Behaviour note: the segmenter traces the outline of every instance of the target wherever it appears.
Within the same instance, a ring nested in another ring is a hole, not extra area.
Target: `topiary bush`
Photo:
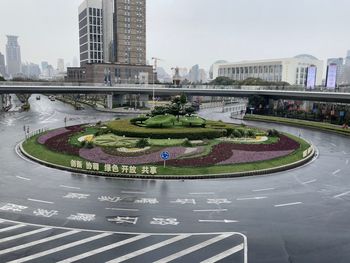
[[[280,134],[277,130],[273,129],[269,130],[268,131],[268,136],[271,137],[279,137],[280,135]]]
[[[251,130],[247,130],[247,136],[252,138],[255,137],[256,137],[256,135],[255,131]]]
[[[139,148],[144,148],[150,145],[147,139],[143,138],[139,140],[138,140],[136,144],[136,147]]]
[[[237,138],[242,138],[242,134],[238,129],[234,129],[232,133],[232,137]]]
[[[192,147],[193,146],[191,142],[189,141],[191,140],[186,139],[182,144],[182,146],[187,147]]]

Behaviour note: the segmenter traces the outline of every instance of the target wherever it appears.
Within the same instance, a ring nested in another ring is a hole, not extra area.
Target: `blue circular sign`
[[[168,152],[162,152],[160,155],[160,157],[164,160],[169,160],[170,156],[170,153]]]

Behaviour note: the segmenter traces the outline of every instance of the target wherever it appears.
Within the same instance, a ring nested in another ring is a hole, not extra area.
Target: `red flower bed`
[[[217,164],[223,163],[227,164],[226,160],[232,159],[233,154],[234,151],[254,152],[254,154],[247,154],[243,161],[242,157],[238,162],[232,161],[232,163],[245,162],[251,162],[272,159],[271,157],[273,156],[274,158],[279,157],[282,152],[286,153],[290,153],[299,148],[300,144],[286,136],[282,135],[281,134],[279,142],[272,144],[241,144],[221,143],[213,147],[212,151],[209,155],[202,157],[198,158],[175,160],[169,160],[167,164],[174,166],[185,166],[192,167],[209,166]],[[280,154],[273,155],[274,154],[267,154],[267,152],[275,152],[273,151],[280,152]],[[270,156],[270,158],[261,158],[261,155],[266,155],[266,157]]]
[[[78,132],[80,132],[84,130],[79,124],[78,126],[74,126],[68,127],[65,129],[69,130],[65,133],[52,137],[45,142],[45,146],[49,149],[56,152],[72,155],[76,155],[79,156],[79,152],[80,148],[76,147],[73,146],[69,144],[69,140],[70,136]]]

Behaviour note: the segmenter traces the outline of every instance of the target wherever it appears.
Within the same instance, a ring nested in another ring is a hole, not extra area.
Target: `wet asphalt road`
[[[306,166],[286,172],[271,175],[219,180],[183,181],[139,180],[123,180],[79,175],[47,168],[20,158],[14,148],[24,138],[23,125],[29,125],[31,130],[47,127],[51,128],[64,126],[64,117],[68,118],[70,124],[93,122],[110,119],[116,115],[96,113],[92,110],[76,111],[72,108],[59,102],[51,102],[43,96],[40,101],[32,101],[32,110],[27,113],[12,113],[0,114],[0,132],[1,136],[0,157],[0,216],[3,220],[0,224],[0,261],[5,262],[29,256],[23,261],[40,262],[54,262],[69,258],[82,262],[104,262],[124,256],[112,262],[154,262],[163,258],[162,262],[200,262],[210,258],[209,262],[243,262],[247,249],[249,262],[350,262],[350,202],[350,174],[349,170],[350,142],[348,138],[316,131],[270,124],[252,123],[248,124],[268,128],[275,128],[302,136],[313,143],[319,151],[318,158]],[[216,120],[231,121],[228,116],[208,109],[201,114]],[[111,248],[107,247],[125,239],[131,243]],[[58,234],[67,235],[53,240],[45,240]],[[18,247],[23,243],[32,245],[28,247]],[[72,242],[68,248],[61,247]]]

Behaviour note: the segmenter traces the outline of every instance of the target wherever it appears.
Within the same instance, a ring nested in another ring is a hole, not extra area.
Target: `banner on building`
[[[337,84],[336,82],[337,76],[337,65],[335,64],[330,64],[327,68],[326,86],[326,88],[333,89],[335,89]]]
[[[307,68],[307,73],[306,88],[313,89],[315,88],[316,84],[316,80],[317,70],[316,66],[311,66]]]

